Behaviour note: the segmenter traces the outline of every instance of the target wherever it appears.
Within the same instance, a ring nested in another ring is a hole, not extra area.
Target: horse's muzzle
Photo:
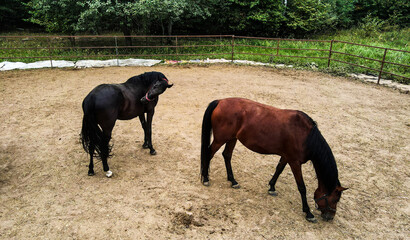
[[[330,221],[333,220],[334,216],[334,214],[327,212],[322,214],[321,213],[321,217],[326,221]]]
[[[143,104],[147,104],[149,102],[146,98],[145,96],[140,99],[140,100]]]

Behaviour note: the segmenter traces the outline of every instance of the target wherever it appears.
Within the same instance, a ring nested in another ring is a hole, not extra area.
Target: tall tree
[[[285,28],[288,34],[293,34],[296,36],[302,36],[311,33],[318,32],[324,29],[331,24],[331,20],[330,15],[331,5],[325,1],[317,0],[288,0],[285,16],[286,18]]]
[[[31,15],[29,20],[34,23],[45,27],[46,30],[50,32],[59,32],[67,34],[74,34],[78,20],[80,14],[83,9],[81,5],[77,4],[77,1],[71,0],[61,0],[57,1],[51,0],[31,0],[28,4],[31,10],[29,11]]]
[[[27,10],[26,9],[25,4],[29,1],[27,0],[0,0],[0,28],[2,31],[15,29],[17,27],[24,27],[30,25],[24,19],[29,18],[29,14]]]
[[[223,13],[229,16],[227,20],[231,30],[232,30],[236,33],[249,35],[250,34],[264,36],[273,36],[279,33],[280,27],[285,19],[283,13],[285,7],[282,1],[272,0],[226,0],[229,4],[228,7],[230,11]]]
[[[332,29],[342,28],[346,28],[351,27],[354,22],[353,18],[353,14],[358,0],[326,0],[327,3],[330,4],[330,15],[331,21],[330,21]]]
[[[390,24],[397,25],[403,27],[410,27],[410,0],[358,0],[356,6],[354,14],[354,19],[356,23],[361,21],[363,19],[368,15],[379,19],[388,21]]]

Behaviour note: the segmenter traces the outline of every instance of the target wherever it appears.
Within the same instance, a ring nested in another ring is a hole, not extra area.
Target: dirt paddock
[[[0,164],[0,239],[407,239],[410,235],[410,158],[410,96],[387,88],[315,72],[232,65],[205,66],[118,67],[94,69],[49,69],[0,72],[1,105]],[[331,147],[335,156],[342,185],[349,188],[342,196],[335,219],[330,222],[323,222],[314,206],[313,195],[317,185],[312,163],[307,163],[303,167],[309,205],[319,221],[315,225],[304,220],[299,192],[289,167],[285,168],[277,183],[278,197],[268,196],[268,183],[279,160],[278,156],[255,154],[238,143],[232,159],[233,170],[242,188],[233,190],[227,180],[221,149],[211,163],[211,187],[205,187],[200,183],[199,172],[200,135],[203,112],[211,100],[233,96],[244,97],[281,108],[297,109],[306,112],[319,124],[319,128]],[[143,132],[138,120],[118,121],[113,131],[114,155],[108,162],[114,174],[111,179],[105,178],[101,162],[95,164],[96,176],[87,176],[88,157],[79,144],[79,136],[82,120],[81,102],[90,90],[101,83],[119,83],[147,71],[161,71],[176,84],[160,97],[153,123],[153,143],[159,155],[150,156],[148,151],[142,148]]]

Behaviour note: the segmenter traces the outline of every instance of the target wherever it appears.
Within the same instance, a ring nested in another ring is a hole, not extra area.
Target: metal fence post
[[[329,69],[330,65],[332,53],[333,41],[335,40],[331,40],[330,45],[329,55],[328,60],[328,67]]]
[[[231,41],[232,51],[231,62],[235,61],[234,60],[234,48],[235,42],[234,44],[235,35],[232,35],[232,43]]]
[[[49,56],[50,60],[51,68],[53,68],[52,56],[51,49],[51,37],[48,37],[48,46]]]
[[[176,35],[176,45],[175,43],[176,49],[176,55],[178,55],[178,38]]]
[[[114,37],[115,41],[115,46],[116,56],[117,62],[117,66],[119,66],[118,51],[118,49],[117,36]]]
[[[385,49],[382,61],[381,66],[379,73],[378,80],[377,79],[377,84],[381,83],[380,82],[381,77],[385,61],[385,59],[387,52],[388,49],[386,47]]]

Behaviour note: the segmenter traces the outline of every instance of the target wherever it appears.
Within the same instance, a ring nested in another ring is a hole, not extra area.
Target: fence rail
[[[388,53],[410,54],[410,51],[380,47],[335,40],[284,39],[280,38],[268,38],[230,35],[182,35],[162,36],[158,35],[148,36],[88,36],[0,36],[0,60],[13,59],[49,59],[52,67],[52,60],[61,59],[72,59],[96,57],[116,58],[123,57],[146,57],[199,56],[229,56],[233,62],[236,56],[240,55],[269,57],[269,62],[276,58],[299,58],[326,59],[328,68],[334,62],[340,63],[372,71],[378,73],[378,85],[383,73],[405,79],[410,79],[408,76],[386,71],[386,65],[404,68],[404,73],[408,73],[410,65],[386,60]],[[336,44],[346,46],[356,46],[384,50],[381,58],[368,57],[335,49]],[[310,49],[305,46],[288,47],[288,45],[296,43],[304,43],[323,46],[320,49],[316,46]],[[359,59],[372,62],[372,64],[358,64],[339,57],[346,56],[346,58]],[[323,53],[327,56],[299,54],[300,51]],[[59,51],[71,51],[78,50],[85,51],[78,54],[69,53],[62,55]],[[23,46],[8,46],[11,41],[21,41]],[[103,41],[103,45],[92,44],[94,39]],[[204,49],[213,48],[211,52],[202,52],[194,49]],[[95,54],[94,50],[105,50],[114,52],[99,52]],[[19,54],[11,56],[14,52],[22,51],[25,55]],[[36,45],[24,44],[32,42],[38,43]],[[26,56],[34,51],[36,55]],[[91,44],[90,46],[83,46],[84,43]],[[380,65],[374,68],[375,63]],[[64,42],[67,38],[70,42]],[[119,39],[123,39],[121,44]],[[205,39],[209,41],[204,43]]]

